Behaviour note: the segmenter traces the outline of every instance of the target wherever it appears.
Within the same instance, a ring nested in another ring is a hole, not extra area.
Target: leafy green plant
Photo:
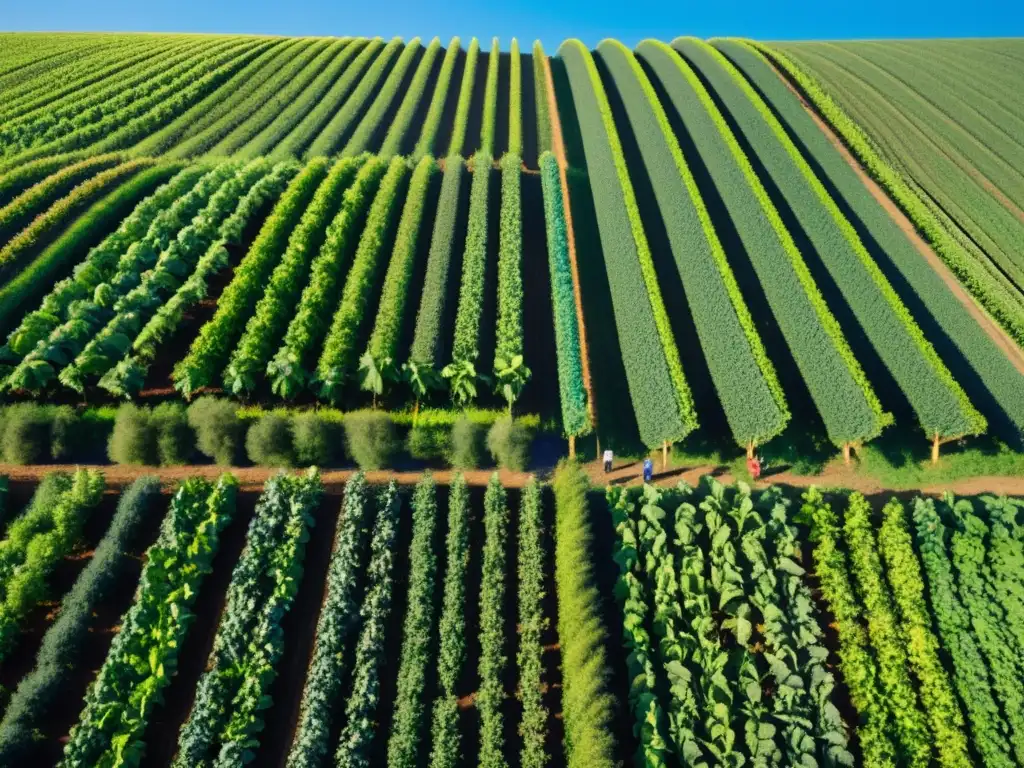
[[[528,427],[508,416],[496,420],[488,431],[486,441],[488,451],[500,468],[516,471],[524,471],[530,460],[529,451],[532,440],[532,435]]]
[[[451,425],[451,447],[449,457],[449,462],[455,469],[476,469],[484,465],[486,433],[484,425],[475,422],[463,414]]]
[[[248,429],[245,440],[247,457],[255,464],[268,467],[291,467],[295,462],[293,443],[292,421],[284,415],[270,413],[252,424]]]
[[[531,374],[524,361],[522,315],[523,308],[522,251],[521,160],[518,155],[510,154],[501,159],[501,203],[499,228],[498,281],[498,303],[494,376],[496,388],[511,408],[520,395]],[[513,58],[518,62],[518,48]]]
[[[461,51],[461,42],[458,36],[451,38],[441,65],[433,94],[419,134],[419,138],[411,155],[412,160],[418,163],[425,156],[438,154],[441,149],[438,145],[438,134],[452,79],[453,72]]]
[[[520,696],[523,710],[520,729],[523,740],[520,763],[525,768],[543,768],[548,758],[545,749],[548,713],[542,698],[542,634],[546,624],[543,614],[545,557],[543,542],[543,503],[541,487],[532,477],[522,493],[519,526],[518,559],[518,595],[520,635],[517,659],[519,674]]]
[[[342,423],[344,428],[348,455],[352,458],[361,469],[368,470],[379,469],[390,466],[401,445],[393,422],[386,414],[375,411],[356,411],[346,415]]]
[[[401,103],[390,122],[378,154],[385,157],[402,153],[403,146],[406,142],[406,134],[423,97],[441,47],[441,39],[435,36],[426,48],[404,93]],[[394,81],[395,85],[392,91],[397,91],[401,81],[402,71]],[[451,65],[449,65],[448,74],[450,79]],[[374,127],[379,130],[380,122]]]
[[[479,668],[480,686],[475,700],[480,716],[480,748],[478,763],[484,768],[500,768],[505,765],[502,702],[505,694],[502,682],[506,663],[503,611],[505,588],[506,542],[508,523],[507,495],[496,472],[491,476],[484,499],[484,525],[485,535],[480,593],[480,650]]]
[[[244,445],[245,435],[245,424],[238,416],[236,407],[231,401],[210,397],[204,397],[198,399],[189,406],[187,413],[188,422],[195,432],[199,451],[214,460],[217,465],[230,466],[237,463]]]
[[[340,424],[336,421],[325,417],[314,409],[296,414],[291,418],[294,443],[295,456],[300,466],[334,466],[343,454],[343,434]]]

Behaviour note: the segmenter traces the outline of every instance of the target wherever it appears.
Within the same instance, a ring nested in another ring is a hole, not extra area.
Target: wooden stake
[[[575,446],[575,436],[571,435],[568,437],[569,455],[570,460],[575,459],[576,455]]]
[[[849,464],[851,460],[851,448],[850,443],[843,443],[843,456],[845,464]]]
[[[667,467],[669,446],[669,442],[667,440],[663,442],[662,450],[663,458],[663,471],[667,471]]]
[[[752,441],[747,446],[746,454],[748,461],[754,457],[754,449],[755,447]]]
[[[602,456],[600,440],[599,435],[595,429],[594,435],[595,433],[596,447],[596,457],[599,461],[602,460]]]
[[[940,443],[939,434],[936,432],[933,439],[932,446],[931,456],[931,460],[933,464],[937,464],[939,460],[939,451]]]

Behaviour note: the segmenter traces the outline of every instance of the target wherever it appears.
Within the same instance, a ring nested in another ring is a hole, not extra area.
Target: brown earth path
[[[815,108],[767,57],[761,57],[799,101],[811,118],[855,173],[873,197],[886,211],[931,267],[942,279],[949,289],[992,340],[1004,353],[1020,373],[1024,375],[1024,351],[1009,336],[974,300],[951,271],[920,234],[914,225],[898,206],[875,181]]]

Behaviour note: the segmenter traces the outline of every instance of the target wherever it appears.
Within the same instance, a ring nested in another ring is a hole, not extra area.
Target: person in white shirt
[[[613,451],[609,449],[604,451],[603,456],[604,471],[606,474],[611,472],[612,468],[613,460]]]

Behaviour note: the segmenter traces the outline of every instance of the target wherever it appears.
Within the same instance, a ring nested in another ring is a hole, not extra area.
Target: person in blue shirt
[[[649,457],[644,460],[643,467],[643,479],[645,483],[650,483],[653,478],[653,474],[654,464],[652,459]]]

